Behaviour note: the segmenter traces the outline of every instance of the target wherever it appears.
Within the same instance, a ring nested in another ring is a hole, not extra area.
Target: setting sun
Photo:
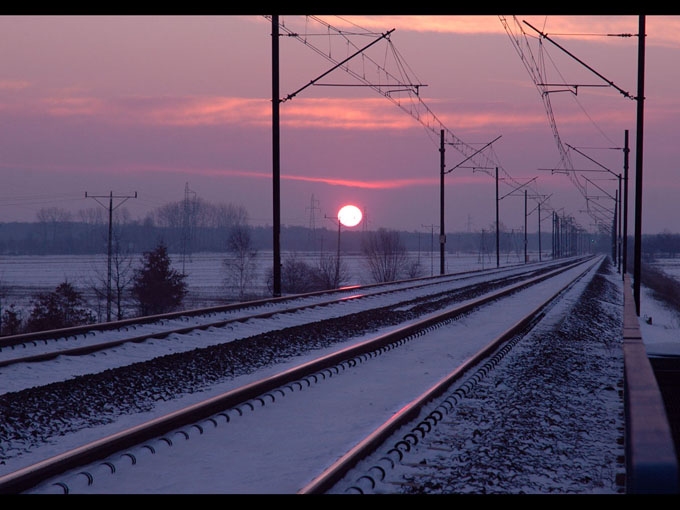
[[[343,226],[349,227],[353,227],[360,223],[362,218],[362,214],[361,210],[357,207],[353,205],[346,205],[339,210],[338,215],[338,219]]]

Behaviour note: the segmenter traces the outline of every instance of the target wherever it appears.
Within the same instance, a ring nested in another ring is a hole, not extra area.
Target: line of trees
[[[140,316],[158,314],[180,309],[188,292],[185,274],[173,270],[167,245],[161,240],[153,250],[146,251],[140,259],[125,247],[121,231],[114,230],[114,247],[112,251],[111,296],[115,319],[122,319],[134,315]],[[84,295],[66,280],[51,292],[39,293],[33,297],[30,312],[24,317],[19,309],[12,304],[5,306],[0,315],[0,336],[40,330],[61,328],[94,322],[102,317],[102,305],[108,299],[107,276],[101,270],[90,286],[95,298],[95,303],[87,303]],[[400,232],[382,228],[376,231],[361,232],[361,253],[366,271],[374,282],[385,282],[422,276],[426,272],[420,259],[409,258],[406,245]],[[222,262],[224,292],[240,300],[258,297],[253,290],[258,266],[261,262],[253,241],[252,228],[247,225],[247,215],[243,215],[229,230],[225,240],[226,252]],[[332,252],[319,252],[315,263],[305,262],[295,251],[283,260],[281,270],[283,293],[302,293],[337,288],[350,283],[350,273],[343,258]],[[267,276],[267,282],[271,293],[273,272],[270,266]],[[5,303],[6,293],[0,284],[0,303]],[[668,242],[663,245],[666,251],[674,245]]]
[[[145,217],[134,219],[127,208],[119,207],[113,211],[114,229],[119,233],[118,238],[126,250],[139,253],[153,249],[159,240],[163,240],[171,253],[189,254],[196,252],[224,252],[229,250],[225,242],[234,226],[247,224],[248,214],[244,207],[225,203],[214,204],[195,197],[190,200],[180,200],[163,205],[149,212]],[[83,254],[106,253],[108,238],[108,213],[102,206],[79,209],[75,214],[57,207],[39,209],[34,223],[0,223],[0,254]],[[322,251],[335,245],[333,229],[320,228],[313,231],[304,227],[282,226],[282,249],[296,251]],[[460,232],[447,234],[447,252],[452,253],[460,252],[471,253],[481,252],[492,246],[495,227],[492,223],[481,232]],[[402,232],[400,236],[407,250],[420,252],[439,251],[438,234],[434,232]],[[500,224],[500,250],[502,254],[513,254],[523,247],[523,232]],[[680,234],[662,234],[656,236],[644,236],[643,248],[657,251],[656,244],[680,254]],[[271,249],[271,226],[250,227],[251,243],[256,250]],[[361,230],[346,231],[343,235],[343,247],[348,251],[361,252],[365,232]],[[541,238],[543,250],[548,252],[551,242],[551,232],[543,231]],[[528,239],[530,251],[538,249],[538,235],[530,232]],[[609,246],[608,236],[598,236],[598,246]]]
[[[124,303],[132,299],[137,317],[160,314],[180,308],[187,294],[186,276],[173,269],[166,245],[161,241],[155,249],[144,253],[138,266],[134,266],[130,257],[119,250],[114,250],[112,258],[112,296],[118,320],[126,317]],[[30,312],[25,319],[13,304],[6,308],[0,317],[0,335],[7,335],[64,328],[97,322],[97,316],[88,305],[82,293],[66,280],[57,286],[54,291],[37,293],[32,299]],[[282,287],[285,293],[300,293],[337,288],[346,282],[349,274],[343,260],[335,255],[321,254],[317,264],[313,266],[292,256],[284,261],[282,269]],[[224,285],[235,290],[240,299],[248,298],[248,290],[253,282],[257,252],[253,248],[249,230],[246,225],[239,225],[231,230],[227,243],[229,252],[223,261],[225,276]],[[364,252],[366,260],[375,281],[388,281],[411,275],[403,272],[406,260],[406,250],[397,232],[382,230],[377,234],[368,236]],[[101,276],[93,288],[98,301],[108,298],[106,280]],[[268,279],[271,286],[271,269]]]
[[[97,317],[88,305],[82,293],[69,282],[65,281],[56,287],[54,291],[37,293],[32,299],[30,312],[25,319],[13,303],[1,315],[0,332],[2,336],[64,328],[97,322]],[[135,268],[128,287],[116,289],[128,291],[135,304],[137,315],[142,316],[160,314],[178,309],[181,305],[187,292],[186,276],[171,268],[171,261],[164,244],[160,243],[154,250],[144,253],[140,267]],[[122,297],[118,293],[118,319],[123,319],[120,302]]]
[[[244,207],[228,203],[214,204],[199,198],[189,200],[172,202],[154,209],[141,219],[133,219],[128,209],[123,207],[113,210],[113,225],[128,248],[139,253],[151,249],[161,239],[174,253],[189,253],[199,251],[224,251],[224,240],[234,226],[247,223],[249,215]],[[0,253],[19,254],[82,254],[107,252],[108,239],[108,213],[103,207],[92,207],[80,209],[74,214],[64,208],[48,207],[38,210],[35,223],[2,224],[0,228]]]

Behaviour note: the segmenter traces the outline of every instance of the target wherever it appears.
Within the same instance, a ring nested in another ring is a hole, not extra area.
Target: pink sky
[[[138,191],[138,199],[125,203],[134,218],[161,204],[182,199],[185,183],[202,199],[245,205],[254,224],[271,224],[271,58],[270,21],[258,16],[96,16],[1,16],[0,23],[0,170],[4,179],[0,199],[0,222],[33,220],[39,208],[55,205],[76,211],[93,205],[83,194]],[[310,87],[281,106],[282,223],[289,225],[308,225],[311,195],[320,202],[316,226],[348,201],[366,209],[369,228],[419,229],[439,221],[439,155],[437,143],[420,122],[371,89],[356,87]],[[585,228],[592,228],[583,198],[566,176],[539,170],[556,166],[559,156],[541,98],[497,16],[381,16],[340,18],[321,16],[333,26],[384,31],[395,28],[391,40],[421,84],[421,98],[448,130],[467,143],[479,147],[500,135],[492,153],[509,175],[522,182],[538,176],[534,190],[550,197],[550,205],[574,215]],[[680,67],[680,17],[649,16],[647,26],[643,227],[645,232],[679,231],[678,127]],[[567,92],[550,94],[555,118],[562,140],[582,150],[617,173],[622,171],[622,147],[624,130],[629,129],[632,150],[635,143],[635,103],[612,88],[581,88],[577,95]],[[637,38],[572,35],[637,32],[637,16],[517,16],[542,30],[620,87],[636,94]],[[488,174],[461,167],[446,177],[446,230],[487,229],[494,219],[493,178]],[[332,65],[294,38],[281,37],[281,98],[296,90]],[[603,83],[546,41],[546,64],[555,80],[583,84]],[[501,221],[510,228],[523,227],[523,200],[509,196],[501,202]],[[447,169],[464,159],[453,147],[446,148]],[[338,69],[328,77],[328,82],[358,83]],[[309,27],[302,16],[282,17],[286,26]],[[594,168],[586,159],[572,152],[574,168]],[[323,49],[331,37],[309,36],[309,41]],[[388,68],[386,45],[375,45]],[[529,219],[529,232],[536,231],[536,216]],[[601,181],[614,194],[615,182]],[[629,160],[634,174],[634,149]],[[632,205],[634,179],[629,194]]]

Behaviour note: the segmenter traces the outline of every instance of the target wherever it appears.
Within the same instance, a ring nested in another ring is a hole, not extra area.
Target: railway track
[[[260,379],[112,435],[3,476],[0,481],[2,492],[19,492],[28,490],[66,492],[324,492],[363,457],[417,414],[419,410],[474,366],[479,366],[511,338],[516,337],[539,319],[546,308],[592,269],[596,262],[580,260],[492,291],[442,310],[437,310],[396,329],[351,341],[348,345]],[[386,416],[388,421],[371,432]],[[192,468],[186,469],[187,458],[191,458]],[[338,459],[328,468],[328,459]],[[285,462],[287,471],[276,462]],[[350,454],[344,454],[356,442]],[[472,321],[477,324],[470,334]]]
[[[319,307],[332,307],[352,301],[370,301],[380,297],[393,296],[389,303],[393,306],[408,302],[431,299],[435,296],[446,296],[453,290],[460,293],[469,292],[474,285],[496,286],[563,265],[564,260],[557,263],[541,264],[528,268],[524,266],[417,279],[389,284],[376,284],[307,294],[300,296],[268,299],[209,308],[165,314],[153,317],[145,317],[89,326],[83,326],[51,331],[17,335],[0,339],[0,368],[21,363],[48,361],[60,356],[81,356],[129,344],[145,342],[150,339],[162,339],[178,335],[189,335],[195,332],[215,328],[224,328],[239,323],[307,310]],[[481,281],[493,275],[500,275],[492,280]],[[131,336],[130,331],[139,332]]]

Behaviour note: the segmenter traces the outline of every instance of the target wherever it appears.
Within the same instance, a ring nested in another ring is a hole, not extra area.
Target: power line
[[[107,279],[107,322],[111,321],[112,287],[111,288],[112,272],[112,231],[113,211],[120,206],[130,198],[137,198],[137,192],[132,195],[113,195],[113,191],[106,195],[88,195],[88,192],[85,192],[85,198],[92,198],[103,207],[108,209],[109,213],[108,234],[108,256]],[[98,200],[101,198],[108,198],[109,200],[108,206]],[[113,202],[114,198],[123,200],[114,207]]]
[[[497,167],[510,180],[517,182],[497,160],[493,160],[459,138],[449,130],[423,100],[419,93],[422,85],[415,79],[415,74],[397,49],[390,37],[394,29],[382,34],[370,44],[361,49],[343,32],[315,16],[306,16],[304,30],[295,30],[277,22],[277,34],[279,28],[301,42],[327,60],[335,64],[331,71],[340,68],[366,86],[371,88],[388,99],[399,108],[411,116],[423,126],[433,142],[438,139],[443,158],[442,140],[446,140],[460,153],[479,167]],[[307,31],[310,19],[326,28],[327,32],[343,36],[347,46],[347,53],[354,51],[350,56],[341,60],[334,55],[330,46],[327,52],[309,42],[304,35]],[[385,40],[386,44],[384,61],[382,65],[364,51],[380,40]],[[317,84],[319,79],[328,75],[328,71],[287,97],[286,100],[290,99],[306,87]],[[349,60],[361,54],[361,69],[355,69],[348,64]],[[387,69],[387,54],[392,56],[397,70],[393,72]],[[445,243],[444,233],[441,232],[441,244]],[[273,21],[275,17],[266,17]],[[367,77],[367,64],[369,68]]]

